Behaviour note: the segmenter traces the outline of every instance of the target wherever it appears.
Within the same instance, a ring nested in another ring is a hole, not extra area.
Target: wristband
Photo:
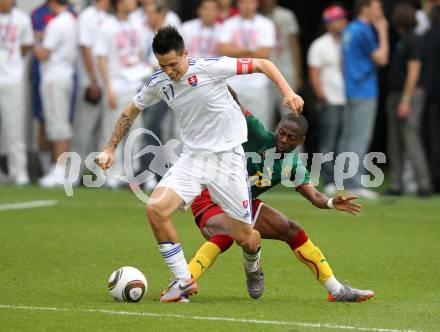
[[[327,202],[327,206],[329,209],[333,209],[334,208],[333,203],[333,198],[330,198]]]

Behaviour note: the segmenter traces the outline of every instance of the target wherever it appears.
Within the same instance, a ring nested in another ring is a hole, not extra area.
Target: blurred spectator
[[[53,157],[52,154],[53,145],[47,140],[40,92],[40,83],[41,79],[40,70],[40,61],[33,55],[31,59],[31,69],[32,91],[32,105],[33,115],[39,122],[38,143],[39,149],[38,154],[39,160],[43,173],[48,173],[52,164]],[[55,15],[50,9],[48,1],[46,1],[35,9],[33,11],[31,15],[32,25],[34,31],[34,35],[37,40],[42,40],[45,28],[49,22]],[[69,6],[69,10],[74,14],[74,10],[72,6]]]
[[[430,20],[430,15],[432,10],[434,6],[439,5],[440,5],[440,0],[427,0],[424,5],[422,9],[417,10],[416,14],[417,24],[415,31],[417,34],[422,35],[426,33],[429,29],[431,25]]]
[[[425,95],[423,91],[418,85],[422,64],[422,46],[420,37],[413,30],[417,24],[414,7],[409,4],[399,4],[393,9],[392,20],[393,26],[401,36],[390,65],[389,80],[390,91],[387,101],[388,127],[388,152],[390,168],[390,181],[387,193],[391,195],[402,195],[402,181],[404,161],[404,154],[406,154],[414,168],[420,196],[427,196],[432,192],[426,157],[420,135],[421,120],[425,102]]]
[[[278,0],[261,0],[261,13],[273,21],[275,25],[276,35],[276,44],[271,55],[270,59],[275,63],[289,83],[292,88],[297,92],[302,89],[302,68],[301,49],[299,39],[299,35],[300,29],[295,15],[291,10],[278,6]],[[274,84],[271,84],[271,100],[273,107],[281,110],[282,104],[282,99],[278,90]],[[284,113],[290,110],[284,109]]]
[[[140,7],[131,13],[130,18],[136,19],[144,25],[148,25],[148,16],[146,12],[149,5],[152,5],[156,7],[160,7],[164,9],[165,17],[165,25],[170,25],[174,26],[178,28],[181,26],[181,21],[178,15],[174,12],[169,9],[166,0],[139,0]]]
[[[428,126],[430,151],[429,155],[431,172],[435,192],[440,192],[440,5],[433,8],[431,15],[431,21],[432,25],[424,37],[425,50],[423,84],[427,97]]]
[[[69,120],[71,100],[73,91],[73,79],[75,63],[76,59],[77,25],[75,18],[68,8],[68,0],[49,0],[48,4],[52,12],[56,15],[47,25],[41,45],[34,46],[34,54],[41,63],[41,82],[40,91],[43,108],[43,112],[46,125],[46,134],[47,138],[53,145],[53,162],[50,171],[43,177],[39,180],[39,184],[44,187],[52,187],[59,186],[62,181],[64,170],[63,166],[55,164],[61,154],[70,150],[70,144],[72,136],[72,131]]]
[[[29,16],[20,10],[14,7],[14,0],[0,0],[0,133],[5,140],[5,146],[7,150],[8,171],[10,181],[15,184],[20,186],[27,185],[29,181],[25,140],[25,121],[24,86],[23,78],[24,70],[23,57],[27,52],[33,43],[33,35],[31,22]]]
[[[221,33],[219,36],[219,43],[218,48],[220,53],[227,56],[239,58],[269,58],[275,45],[275,37],[276,39],[274,24],[268,19],[257,13],[258,0],[239,0],[238,3],[240,14],[231,18],[226,20],[223,24]],[[271,108],[269,97],[269,85],[270,81],[262,74],[235,76],[227,81],[239,95],[242,102],[247,107],[256,115],[267,128],[273,128],[274,112]]]
[[[219,11],[218,0],[202,0],[197,10],[198,18],[186,22],[182,25],[181,32],[186,47],[189,51],[189,56],[195,58],[210,58],[218,55],[217,46],[217,37],[221,31],[219,31],[219,26],[216,22],[216,17],[217,19]]]
[[[355,0],[355,13],[357,17],[348,25],[343,34],[343,67],[347,104],[347,109],[344,116],[341,148],[343,152],[355,152],[359,159],[359,168],[355,176],[346,180],[346,188],[361,197],[369,199],[377,198],[377,193],[362,187],[361,176],[364,172],[363,160],[370,144],[374,128],[377,108],[378,88],[376,65],[386,65],[388,61],[389,46],[388,41],[388,23],[383,14],[382,3],[378,0]]]
[[[119,118],[124,108],[131,100],[143,83],[147,76],[151,74],[151,68],[143,62],[146,46],[142,39],[142,28],[138,21],[129,18],[129,14],[135,9],[136,4],[135,0],[111,0],[111,4],[114,14],[102,24],[97,36],[94,52],[98,59],[98,66],[105,94],[105,108],[102,123],[102,140],[100,144],[100,149],[106,145]],[[113,165],[107,173],[108,177],[105,185],[110,188],[119,188],[122,184],[115,175],[123,175],[123,144],[119,144],[117,151],[117,156]],[[140,127],[140,117],[133,123],[132,130]]]
[[[346,103],[343,75],[341,65],[342,61],[341,52],[341,39],[342,33],[347,24],[346,11],[340,6],[334,5],[326,8],[323,14],[323,19],[327,32],[312,43],[308,53],[309,77],[314,93],[318,100],[318,107],[320,123],[319,132],[319,152],[326,154],[333,153],[333,158],[336,158],[337,154],[341,152],[340,143],[340,136],[342,129],[343,119]],[[333,162],[325,162],[323,165],[323,174],[324,192],[328,195],[334,195],[336,192],[336,187],[334,183],[334,173]]]
[[[235,7],[233,5],[233,0],[218,0],[219,6],[219,14],[217,18],[217,21],[221,23],[227,19],[239,14],[239,10]]]
[[[153,2],[149,2],[144,5],[143,12],[145,16],[145,19],[142,24],[143,30],[143,42],[145,42],[146,52],[144,59],[145,62],[150,66],[157,68],[159,67],[157,60],[153,53],[152,48],[152,43],[154,35],[160,27],[164,26],[168,24],[166,18],[169,12],[166,6],[160,1]],[[137,18],[132,13],[129,18]]]
[[[155,2],[146,4],[144,8],[144,11],[146,19],[145,31],[147,39],[146,43],[147,47],[146,63],[155,69],[160,68],[152,50],[152,41],[154,35],[160,27],[167,25],[166,18],[168,10],[159,0]],[[150,107],[143,112],[142,113],[142,120],[145,128],[153,132],[163,143],[166,130],[171,131],[172,121],[166,121],[167,117],[171,114],[170,110],[166,102],[162,101]],[[145,180],[144,189],[151,192],[156,186],[161,177],[158,174],[154,175],[150,173]],[[142,156],[142,171],[149,169],[152,160],[156,157],[149,153]],[[151,135],[144,135],[144,146],[154,146],[158,144],[155,138]]]
[[[98,141],[101,131],[100,127],[104,109],[104,104],[102,96],[102,83],[99,79],[96,56],[93,53],[93,47],[97,40],[97,33],[104,21],[110,17],[107,11],[109,8],[110,0],[96,0],[95,4],[88,7],[81,12],[78,21],[78,41],[80,50],[80,54],[78,58],[79,70],[79,90],[77,104],[77,110],[75,114],[73,135],[72,150],[80,155],[82,163],[81,174],[84,169],[84,162],[87,154],[93,151],[98,151]]]

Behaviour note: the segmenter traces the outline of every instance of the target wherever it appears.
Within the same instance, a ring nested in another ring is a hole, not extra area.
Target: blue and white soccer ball
[[[133,267],[128,266],[124,266],[113,272],[110,277],[108,283],[108,289],[111,295],[114,299],[118,301],[131,302],[139,302],[147,290],[147,281],[143,273],[137,269]]]

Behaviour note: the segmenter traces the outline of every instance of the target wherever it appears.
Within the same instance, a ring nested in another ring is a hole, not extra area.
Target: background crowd
[[[311,130],[318,139],[308,152],[322,152],[334,160],[340,152],[355,152],[362,161],[372,142],[378,112],[386,112],[386,151],[389,177],[386,194],[399,195],[407,191],[416,191],[420,197],[427,197],[434,191],[440,192],[440,10],[440,0],[414,1],[399,1],[386,18],[380,0],[355,0],[353,6],[345,7],[340,3],[329,4],[321,14],[322,34],[315,39],[307,50],[301,50],[301,31],[296,15],[290,10],[279,6],[277,0],[198,0],[194,19],[183,22],[164,0],[94,0],[84,8],[77,8],[66,0],[50,0],[41,4],[29,15],[13,4],[15,0],[0,0],[0,146],[4,155],[0,180],[22,186],[34,179],[42,187],[59,187],[64,169],[56,163],[62,152],[76,151],[83,161],[90,152],[99,151],[107,142],[123,108],[158,67],[151,49],[151,41],[158,28],[167,24],[176,26],[183,36],[191,58],[207,58],[220,56],[262,58],[271,59],[279,68],[295,91],[305,94],[308,105],[305,114],[311,121]],[[243,104],[271,130],[284,111],[281,98],[275,86],[261,74],[233,78],[228,82],[238,94]],[[166,103],[162,102],[143,112],[132,128],[146,127],[164,141],[179,136]],[[362,171],[344,183],[345,188],[365,198],[377,198],[377,193],[361,186]],[[333,162],[325,162],[321,171],[320,183],[327,194],[335,194]],[[104,184],[111,189],[124,185],[114,175],[123,174],[122,149]],[[151,163],[151,156],[146,156],[137,167],[140,172]],[[159,177],[149,176],[145,189],[153,189]],[[386,68],[386,76],[379,85],[378,68]],[[158,144],[151,137],[134,148],[140,150],[144,144]],[[378,102],[386,90],[385,103]]]

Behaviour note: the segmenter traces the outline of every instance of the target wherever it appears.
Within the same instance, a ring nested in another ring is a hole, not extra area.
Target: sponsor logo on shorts
[[[246,208],[247,209],[249,204],[248,200],[243,200],[242,204],[244,208]]]

